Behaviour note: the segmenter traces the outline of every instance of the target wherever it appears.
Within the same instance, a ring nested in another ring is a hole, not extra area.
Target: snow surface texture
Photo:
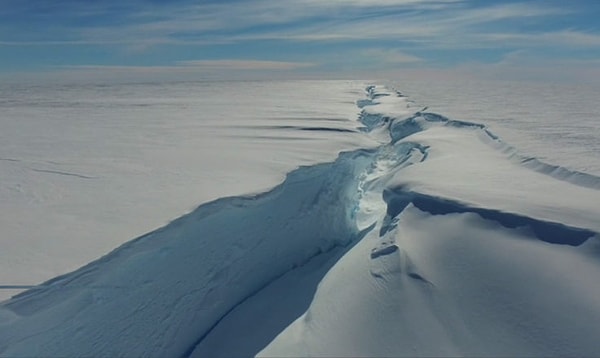
[[[4,302],[0,308],[0,356],[194,356],[521,356],[594,356],[600,349],[595,331],[600,324],[599,250],[600,178],[522,157],[481,124],[454,120],[421,110],[400,93],[370,85],[366,99],[359,100],[361,131],[325,131],[366,138],[362,142],[379,146],[342,152],[334,162],[301,167],[290,172],[281,184],[264,194],[215,200],[157,230],[132,241],[76,271],[51,280]]]

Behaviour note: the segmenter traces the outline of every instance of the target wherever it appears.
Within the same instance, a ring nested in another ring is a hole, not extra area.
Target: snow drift
[[[166,226],[134,240],[78,270],[56,278],[5,301],[0,308],[0,351],[3,356],[305,356],[534,356],[595,355],[600,349],[595,332],[600,322],[599,284],[600,178],[524,159],[482,125],[447,118],[418,108],[400,93],[369,85],[366,99],[358,99],[364,135],[379,142],[380,147],[343,152],[334,162],[301,167],[289,173],[283,183],[268,192],[254,196],[222,198],[202,206]]]

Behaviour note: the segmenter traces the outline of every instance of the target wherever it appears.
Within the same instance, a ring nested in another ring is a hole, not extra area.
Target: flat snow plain
[[[129,242],[81,268],[23,292],[0,305],[0,356],[499,356],[590,356],[600,351],[595,331],[600,323],[599,285],[600,179],[590,173],[577,172],[567,163],[546,163],[511,146],[482,123],[451,118],[424,110],[409,98],[389,88],[345,81],[260,82],[160,85],[111,88],[63,89],[56,95],[44,89],[16,88],[29,94],[5,101],[13,119],[1,124],[12,130],[2,133],[2,195],[17,209],[5,208],[8,237],[4,239],[20,266],[7,266],[5,281],[29,284],[49,277],[48,268],[64,259],[61,273],[89,261],[130,238],[159,225],[158,221],[178,216],[195,204],[207,203],[165,226]],[[518,138],[536,137],[533,125]],[[8,225],[19,217],[29,225]],[[537,138],[535,150],[542,148],[543,136]],[[37,279],[27,267],[41,270]],[[547,149],[557,150],[551,139]]]

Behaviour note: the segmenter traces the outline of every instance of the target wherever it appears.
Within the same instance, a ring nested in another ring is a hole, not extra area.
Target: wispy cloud
[[[538,33],[492,33],[480,35],[481,41],[505,42],[509,42],[513,44],[526,45],[531,47],[546,46],[554,46],[559,45],[571,48],[576,47],[600,47],[600,34],[579,31],[568,29],[568,30],[544,32]]]
[[[469,61],[474,54],[483,62],[492,63],[504,54],[533,47],[539,52],[600,51],[600,31],[595,23],[584,25],[577,21],[586,12],[586,8],[556,1],[528,0],[497,2],[478,0],[222,0],[161,2],[142,0],[120,2],[109,0],[87,4],[73,0],[33,0],[29,1],[5,0],[12,6],[0,9],[0,47],[9,47],[11,52],[40,53],[56,47],[51,56],[62,57],[63,63],[131,64],[133,71],[270,71],[337,70],[340,64],[351,70],[360,66],[373,71],[375,62],[383,68],[454,65]],[[19,21],[29,24],[14,29],[19,14],[25,14]],[[101,54],[100,61],[91,54]]]
[[[498,61],[491,63],[485,63],[478,61],[472,61],[468,63],[463,63],[451,70],[457,78],[471,78],[516,81],[545,81],[566,82],[582,84],[587,83],[599,84],[600,74],[600,60],[596,58],[588,59],[575,59],[567,57],[555,57],[549,58],[530,49],[509,52]]]
[[[181,61],[177,63],[179,66],[183,66],[189,68],[193,67],[194,68],[206,70],[241,70],[245,71],[264,70],[292,70],[315,66],[315,63],[299,62],[271,61],[260,60],[195,60],[191,61]]]
[[[102,26],[83,29],[81,33],[83,40],[95,43],[105,41],[136,46],[143,42],[145,46],[172,44],[177,45],[193,44],[200,45],[238,43],[246,41],[320,41],[327,42],[365,40],[397,40],[430,46],[465,48],[480,45],[485,47],[487,39],[478,35],[490,32],[486,25],[532,18],[543,18],[562,15],[575,10],[548,5],[524,3],[512,3],[479,7],[468,7],[466,1],[456,0],[439,1],[433,0],[340,0],[327,2],[314,0],[288,1],[254,0],[234,4],[224,3],[213,3],[201,5],[193,5],[163,12],[158,17],[151,9],[132,15],[131,23],[120,26]],[[507,36],[503,40],[518,40],[517,36],[511,38]]]
[[[288,33],[289,38],[298,40],[365,39],[395,39],[419,43],[425,41],[428,46],[437,45],[456,45],[460,47],[461,43],[469,43],[468,39],[483,32],[487,32],[486,25],[502,21],[509,21],[520,20],[524,18],[546,17],[563,15],[568,11],[561,8],[528,4],[504,4],[478,8],[454,7],[439,11],[417,14],[412,12],[389,14],[382,14],[374,18],[359,18],[348,21],[337,22],[324,26],[308,26],[298,30],[294,33]],[[453,41],[457,36],[461,36],[463,41]],[[275,33],[274,36],[282,36]]]
[[[378,63],[391,64],[407,64],[423,62],[424,60],[423,58],[401,51],[397,49],[387,48],[370,48],[360,52],[360,56],[371,58],[374,62]]]
[[[27,37],[23,39],[8,39],[0,37],[0,45],[8,46],[63,45],[128,45],[139,49],[162,45],[203,45],[237,43],[245,41],[277,40],[282,41],[338,41],[384,39],[393,39],[417,43],[425,43],[429,46],[443,45],[448,46],[456,45],[460,47],[460,41],[455,41],[457,36],[487,33],[486,24],[529,18],[540,18],[561,15],[576,10],[537,3],[512,3],[474,7],[465,0],[339,0],[331,1],[309,0],[250,0],[241,2],[184,3],[171,7],[157,5],[135,8],[136,1],[126,7],[109,10],[110,6],[103,9],[99,4],[70,9],[70,22],[93,14],[103,14],[110,19],[115,12],[121,21],[106,20],[66,30],[61,39],[55,37],[39,39]],[[571,37],[580,42],[595,43],[582,35],[573,30]],[[518,36],[505,36],[504,40],[519,40]],[[490,39],[502,39],[498,35],[490,34]]]
[[[130,15],[130,23],[119,26],[98,26],[85,29],[81,32],[84,38],[94,41],[101,39],[126,39],[132,42],[151,39],[158,43],[170,42],[179,43],[213,40],[216,44],[230,41],[276,39],[323,40],[370,37],[368,33],[362,36],[356,30],[346,34],[335,29],[346,30],[340,24],[356,22],[357,29],[366,23],[377,24],[377,18],[393,15],[397,15],[401,12],[438,10],[461,4],[464,0],[344,0],[328,1],[306,0],[285,1],[263,0],[251,0],[243,2],[226,3],[191,4],[187,6],[165,10],[149,9]]]
[[[270,61],[268,60],[250,60],[224,59],[222,60],[198,60],[178,61],[175,65],[161,66],[137,66],[103,65],[81,65],[59,66],[59,69],[73,71],[111,71],[116,72],[120,71],[149,72],[164,72],[162,71],[185,72],[194,71],[207,72],[227,70],[234,71],[287,71],[316,66],[316,63],[300,62]]]

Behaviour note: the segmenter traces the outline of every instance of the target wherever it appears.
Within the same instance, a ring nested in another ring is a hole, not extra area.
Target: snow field
[[[254,129],[269,136],[272,130],[303,136],[301,148],[312,135],[339,138],[335,145],[356,139],[370,145],[340,153],[333,162],[303,166],[288,173],[282,183],[264,194],[223,198],[204,204],[167,225],[131,241],[74,272],[60,276],[4,302],[0,308],[0,354],[7,356],[291,356],[588,356],[600,351],[594,332],[600,321],[598,274],[600,195],[597,177],[539,162],[534,167],[483,125],[446,118],[418,106],[399,93],[380,86],[368,86],[365,99],[343,105],[361,111],[358,122],[340,127],[335,120],[309,128],[302,121],[276,128],[262,124]]]

